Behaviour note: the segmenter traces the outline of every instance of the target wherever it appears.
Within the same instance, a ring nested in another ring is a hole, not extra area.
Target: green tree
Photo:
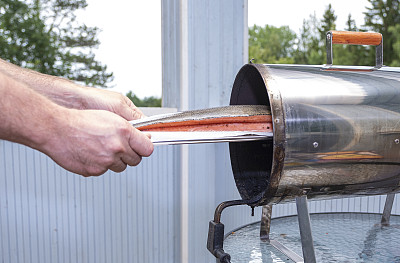
[[[312,64],[317,65],[326,63],[326,41],[325,43],[326,34],[328,31],[336,29],[336,21],[337,17],[335,14],[331,4],[329,4],[326,9],[321,20],[317,18],[315,13],[310,15],[309,19],[303,20],[303,24],[298,38],[298,43],[294,58],[295,64]],[[334,46],[334,57],[336,58],[338,52],[340,48]]]
[[[331,4],[329,4],[326,9],[323,15],[323,17],[320,23],[320,27],[318,28],[320,35],[320,39],[323,40],[325,39],[327,31],[336,30],[336,24],[337,16],[336,16]]]
[[[87,85],[106,87],[113,78],[113,74],[107,72],[107,67],[96,60],[93,51],[100,44],[97,36],[99,29],[95,27],[89,27],[76,21],[75,11],[87,7],[86,0],[32,0],[28,1],[14,0],[0,0],[0,57],[12,63],[44,73],[63,77],[81,82]]]
[[[295,64],[312,64],[317,65],[326,63],[326,33],[332,30],[336,30],[336,21],[337,17],[331,4],[329,4],[326,9],[321,20],[317,19],[315,13],[309,17],[309,19],[303,21],[303,25],[298,36],[297,47],[294,57]],[[333,45],[333,61],[335,65],[373,65],[374,61],[374,57],[370,55],[371,48],[369,47],[349,45]],[[351,31],[359,31],[354,21],[349,13],[346,30]]]
[[[390,27],[395,25],[400,24],[400,5],[399,0],[368,0],[370,7],[367,7],[367,11],[364,12],[365,16],[365,25],[367,29],[377,32],[381,33],[383,37],[384,59],[384,64],[389,65],[394,61],[399,59],[399,54],[395,53],[394,46],[397,37],[394,34],[396,30],[390,30]]]
[[[326,9],[321,20],[320,25],[318,28],[318,30],[320,34],[319,48],[321,56],[321,59],[315,64],[322,64],[326,63],[326,34],[327,32],[332,30],[336,30],[336,22],[337,16],[336,16],[331,4],[329,4]],[[340,61],[341,54],[343,53],[343,47],[341,46],[334,45],[333,48],[334,58],[336,62],[336,64],[341,64]]]
[[[299,64],[322,64],[322,52],[320,48],[320,37],[318,28],[319,24],[319,20],[316,17],[316,13],[310,15],[309,19],[304,19],[303,24],[298,37],[297,43],[297,47],[294,53],[294,63]]]
[[[129,91],[126,95],[134,104],[135,106],[140,107],[161,107],[161,98],[153,97],[155,96],[146,97],[143,99],[138,98],[132,91]]]
[[[267,25],[263,27],[255,25],[249,29],[249,57],[255,59],[257,63],[293,63],[292,54],[294,51],[293,47],[296,38],[296,34],[286,26],[278,27]]]
[[[264,27],[254,26],[249,29],[249,53],[251,58],[256,58],[257,62],[272,63],[289,63],[293,62],[297,64],[312,64],[316,65],[326,63],[326,33],[331,30],[336,30],[336,21],[337,17],[331,4],[329,3],[320,21],[316,16],[315,13],[307,19],[303,20],[303,24],[299,34],[295,40],[291,34],[284,34],[284,32],[293,32],[287,27],[276,28],[268,25]],[[371,7],[368,7],[365,15],[366,27],[359,29],[349,13],[345,30],[350,31],[364,31],[371,30],[382,33],[384,41],[384,64],[392,66],[400,66],[400,1],[388,0],[369,0]],[[333,59],[335,65],[375,65],[375,46],[347,45],[341,45],[337,44],[333,46]]]
[[[399,57],[400,51],[400,24],[397,24],[389,27],[389,34],[390,32],[393,36],[393,43],[392,47],[395,55],[390,64],[390,66],[400,67],[400,55]]]
[[[317,19],[316,14],[310,15],[309,19],[303,20],[303,24],[298,37],[297,46],[294,57],[294,62],[297,64],[312,64],[317,65],[326,63],[326,42],[325,44],[326,33],[331,30],[336,30],[336,16],[333,9],[331,4],[329,4],[326,9],[321,20]],[[338,47],[334,47],[334,54],[337,48]]]

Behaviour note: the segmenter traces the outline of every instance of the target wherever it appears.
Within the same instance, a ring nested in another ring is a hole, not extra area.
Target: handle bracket
[[[372,69],[365,69],[368,71],[379,69],[383,66],[383,39],[381,33],[369,32],[362,32],[340,31],[329,31],[326,35],[326,45],[327,59],[327,63],[324,67],[324,70],[348,70],[352,69],[348,67],[342,68],[333,66],[333,58],[332,45],[335,44],[365,45],[372,45],[376,46],[376,56],[375,60],[376,64]],[[363,70],[358,68],[355,70]]]

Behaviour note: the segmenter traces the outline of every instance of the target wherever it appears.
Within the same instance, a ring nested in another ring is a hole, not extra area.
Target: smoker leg
[[[260,239],[265,242],[269,240],[270,229],[271,221],[272,209],[272,205],[264,205],[262,208],[262,213],[260,231]]]
[[[389,225],[390,223],[390,217],[394,200],[395,194],[393,193],[389,193],[391,194],[387,194],[387,195],[384,208],[382,217],[381,222],[382,225]]]
[[[307,263],[315,263],[316,261],[315,253],[314,249],[313,242],[311,227],[309,212],[308,213],[307,196],[296,197],[296,202],[298,217],[302,247],[304,262]]]
[[[304,262],[303,258],[298,255],[294,252],[276,240],[270,239],[270,235],[269,237],[270,231],[271,222],[272,210],[272,205],[266,205],[262,207],[262,214],[260,232],[260,237],[261,241],[265,242],[269,242],[270,244],[271,245],[280,251],[293,261],[293,262],[298,263],[302,263]]]

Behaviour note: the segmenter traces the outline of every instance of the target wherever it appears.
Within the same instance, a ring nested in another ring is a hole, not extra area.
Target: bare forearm
[[[82,86],[63,78],[43,74],[30,70],[21,68],[17,66],[0,59],[0,73],[7,75],[12,79],[24,84],[28,87],[39,93],[55,103],[68,108],[77,109],[86,109],[105,110],[110,111],[128,120],[137,119],[143,117],[142,112],[125,96],[116,92],[101,89]]]
[[[85,100],[85,93],[89,88],[76,84],[73,82],[63,78],[44,74],[31,70],[22,68],[0,59],[0,72],[19,82],[23,83],[30,88],[41,94],[57,104],[70,108],[80,109],[84,108]]]
[[[0,139],[4,139],[23,144],[42,151],[47,139],[51,136],[54,131],[57,124],[55,120],[55,116],[59,116],[65,109],[57,105],[28,87],[23,83],[19,82],[0,72]]]

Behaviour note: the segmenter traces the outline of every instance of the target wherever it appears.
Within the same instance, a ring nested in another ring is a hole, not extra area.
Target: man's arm
[[[141,156],[149,156],[153,150],[153,145],[147,136],[134,128],[124,119],[110,112],[101,110],[81,110],[69,109],[58,105],[17,80],[0,71],[0,138],[23,144],[45,153],[61,166],[70,171],[86,176],[99,175],[110,169],[117,172],[123,171],[127,165],[137,165],[141,160]]]
[[[113,112],[129,121],[143,117],[143,113],[132,103],[130,99],[123,95],[116,92],[101,89],[82,86],[63,78],[44,74],[31,70],[22,68],[0,59],[0,71],[7,74],[14,79],[25,84],[26,85],[59,105],[69,108],[78,109],[88,109],[105,110]]]

